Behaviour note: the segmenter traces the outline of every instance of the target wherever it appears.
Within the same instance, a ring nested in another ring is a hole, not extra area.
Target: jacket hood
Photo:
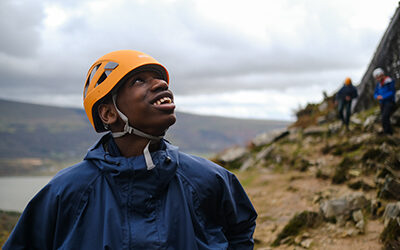
[[[87,154],[84,159],[92,163],[103,173],[107,173],[115,177],[133,177],[137,180],[143,179],[141,180],[148,182],[156,181],[160,183],[156,184],[161,188],[168,183],[171,178],[175,175],[179,160],[178,153],[178,148],[172,145],[163,139],[160,142],[160,149],[154,152],[151,152],[152,159],[156,167],[150,170],[147,169],[146,163],[143,155],[136,156],[127,158],[123,156],[115,156],[106,151],[104,145],[111,142],[110,140],[113,140],[111,133],[108,133],[103,136],[89,149]]]

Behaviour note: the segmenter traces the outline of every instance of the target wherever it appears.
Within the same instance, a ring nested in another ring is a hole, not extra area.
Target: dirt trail
[[[256,244],[255,249],[304,249],[300,246],[288,245],[284,244],[275,248],[269,246],[275,239],[278,234],[294,215],[305,210],[314,211],[319,211],[318,197],[323,196],[330,198],[338,197],[355,191],[344,185],[332,185],[330,180],[317,179],[312,171],[305,172],[293,171],[288,171],[284,173],[275,173],[266,169],[253,170],[239,173],[237,174],[244,186],[258,213],[257,225],[255,234]],[[309,229],[305,230],[301,233],[307,238],[311,239],[311,244],[309,249],[339,249],[344,250],[349,249],[353,250],[358,249],[381,249],[382,245],[379,242],[379,235],[383,228],[383,223],[378,220],[368,220],[365,233],[361,235],[349,236],[354,228],[354,225],[346,225],[342,227],[329,223],[323,223],[315,229]],[[365,194],[369,200],[377,194],[372,192]]]

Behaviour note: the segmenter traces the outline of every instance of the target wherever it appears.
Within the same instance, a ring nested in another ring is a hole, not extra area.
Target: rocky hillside
[[[235,172],[243,184],[259,215],[255,235],[256,249],[382,249],[400,249],[400,102],[392,118],[395,132],[393,136],[382,135],[379,117],[379,108],[376,106],[352,116],[350,129],[346,130],[336,118],[336,112],[332,98],[327,98],[320,104],[311,104],[297,113],[298,120],[287,129],[258,135],[248,147],[233,147],[219,154],[214,161]]]

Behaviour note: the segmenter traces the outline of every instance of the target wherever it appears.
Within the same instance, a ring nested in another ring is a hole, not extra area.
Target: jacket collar
[[[112,137],[111,133],[107,133],[100,138],[88,151],[84,159],[87,160],[93,161],[98,168],[102,171],[114,171],[123,172],[127,171],[144,172],[148,171],[144,160],[144,156],[142,155],[126,158],[121,155]],[[156,167],[155,169],[170,165],[177,165],[179,160],[178,153],[178,147],[172,145],[163,138],[160,142],[160,149],[151,153],[152,158]],[[159,169],[155,172],[164,171]]]

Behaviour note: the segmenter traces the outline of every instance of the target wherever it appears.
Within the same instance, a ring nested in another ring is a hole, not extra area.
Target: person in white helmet
[[[385,72],[380,68],[376,68],[373,72],[373,78],[377,81],[374,93],[374,98],[379,101],[381,112],[381,116],[383,132],[384,134],[393,135],[393,130],[390,121],[390,117],[394,109],[395,105],[395,81],[390,77],[385,75]]]
[[[225,169],[205,159],[182,153],[163,138],[167,129],[176,122],[174,98],[169,88],[169,77],[166,68],[149,55],[136,51],[124,50],[109,53],[97,60],[89,70],[83,93],[85,110],[92,125],[97,132],[108,132],[90,149],[82,162],[61,171],[30,201],[5,245],[3,250],[20,249],[174,249],[180,250],[209,249],[253,249],[254,245],[253,237],[257,214],[244,190],[235,176]]]

